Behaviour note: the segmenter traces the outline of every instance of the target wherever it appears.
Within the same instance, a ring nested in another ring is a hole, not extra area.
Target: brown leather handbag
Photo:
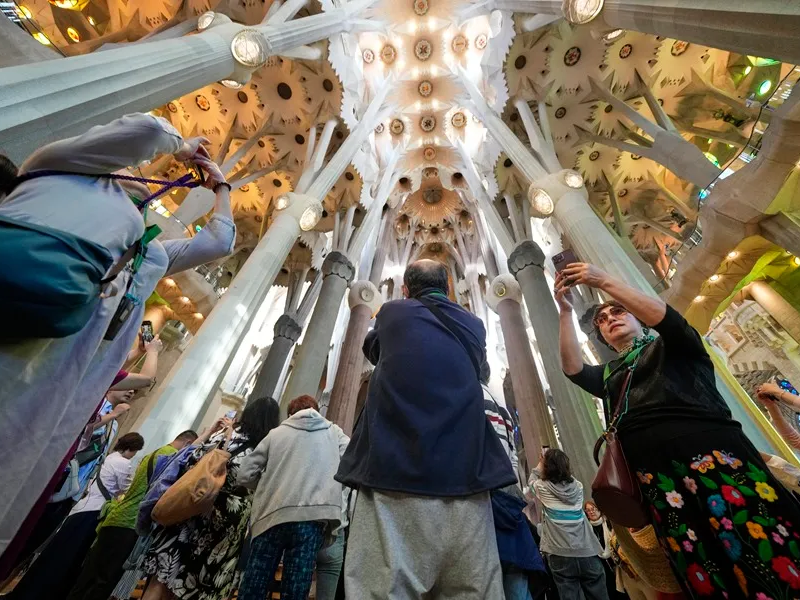
[[[632,377],[633,369],[628,367],[611,423],[605,432],[597,441],[594,448],[594,459],[599,468],[592,484],[592,497],[599,510],[614,524],[632,528],[640,528],[650,524],[650,517],[644,505],[642,495],[637,481],[629,466],[618,438],[616,428]],[[604,442],[607,447],[601,461],[599,454]]]

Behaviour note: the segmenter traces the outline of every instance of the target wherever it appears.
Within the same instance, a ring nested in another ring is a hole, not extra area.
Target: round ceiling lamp
[[[403,133],[405,129],[405,126],[402,120],[396,118],[391,121],[390,125],[390,129],[391,133],[395,135],[399,135]]]
[[[573,25],[580,25],[587,24],[598,16],[602,10],[604,5],[604,0],[564,0],[562,7],[562,11],[566,19]]]
[[[198,19],[197,26],[198,31],[203,31],[207,29],[213,22],[215,15],[214,11],[207,11],[201,15]]]
[[[459,111],[453,114],[451,118],[451,123],[454,127],[459,129],[465,127],[467,121],[466,117],[464,113]]]
[[[766,95],[771,89],[772,87],[772,81],[770,80],[764,80],[760,85],[758,89],[758,94],[762,96]]]
[[[76,43],[81,41],[80,40],[80,36],[77,30],[73,27],[68,27],[66,31],[67,34],[71,41]]]
[[[573,189],[580,189],[584,184],[584,180],[582,176],[577,172],[573,170],[565,170],[563,173],[563,180],[565,184],[569,187]]]
[[[416,58],[421,61],[426,61],[431,58],[433,47],[430,41],[423,39],[416,41],[414,50]]]
[[[528,190],[528,198],[531,208],[531,216],[538,218],[545,218],[551,216],[554,210],[554,202],[549,194],[544,190],[531,185]]]
[[[451,44],[451,47],[454,53],[458,54],[462,54],[467,51],[469,43],[466,37],[462,34],[458,34],[453,37]]]
[[[89,4],[89,0],[49,0],[49,3],[56,7],[64,9],[77,11],[81,11]]]
[[[244,66],[253,68],[258,67],[264,64],[268,58],[262,34],[258,30],[252,29],[245,29],[236,34],[231,44],[231,50],[235,59]]]
[[[432,94],[433,90],[433,84],[428,80],[422,80],[418,85],[418,92],[421,97],[426,98]]]
[[[312,205],[305,209],[299,220],[299,225],[302,231],[309,231],[313,229],[319,221],[322,215],[322,209],[320,205]]]

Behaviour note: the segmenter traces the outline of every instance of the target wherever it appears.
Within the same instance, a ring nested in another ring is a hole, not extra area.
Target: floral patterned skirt
[[[800,507],[795,498],[772,476],[758,452],[736,424],[707,429],[709,424],[665,423],[623,436],[622,441],[632,468],[636,471],[644,497],[653,514],[656,532],[668,555],[674,571],[689,598],[753,598],[757,600],[779,600],[800,598]]]

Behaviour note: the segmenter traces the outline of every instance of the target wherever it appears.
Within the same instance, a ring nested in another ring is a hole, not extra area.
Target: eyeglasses
[[[620,306],[612,306],[595,316],[594,321],[594,325],[598,327],[607,323],[612,315],[614,317],[619,317],[629,312],[624,308]]]

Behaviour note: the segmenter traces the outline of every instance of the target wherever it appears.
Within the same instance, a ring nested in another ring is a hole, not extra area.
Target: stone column
[[[554,205],[553,216],[557,219],[576,254],[581,260],[594,264],[615,277],[651,295],[656,294],[644,275],[631,260],[623,248],[589,205],[588,193],[583,185],[577,188],[570,187],[565,182],[565,176],[569,171],[549,175],[533,182],[528,194],[529,198],[541,189],[551,198]]]
[[[206,13],[199,18],[198,34],[179,38],[131,44],[120,48],[61,59],[0,69],[0,151],[19,163],[37,148],[49,142],[80,134],[92,126],[105,123],[129,113],[149,111],[181,96],[220,80],[248,81],[252,71],[263,65],[268,57],[371,23],[351,16],[366,8],[372,0],[348,3],[347,7],[277,25],[260,25],[252,29],[232,22],[222,14]]]
[[[168,441],[181,431],[195,424],[215,395],[229,366],[249,327],[301,230],[313,228],[321,215],[322,207],[318,200],[301,194],[289,193],[286,197],[284,208],[277,211],[274,221],[235,278],[173,368],[168,377],[161,382],[154,395],[154,408],[137,428],[148,441],[148,449],[154,448]]]
[[[800,313],[778,292],[774,289],[766,282],[761,280],[751,282],[743,291],[745,294],[749,294],[760,306],[764,308],[793,339],[800,344]]]
[[[495,278],[486,299],[490,307],[499,315],[516,406],[519,414],[520,428],[524,444],[527,463],[534,465],[538,463],[542,446],[559,447],[548,408],[542,384],[527,335],[521,307],[522,295],[519,283],[508,273]]]
[[[295,360],[295,367],[291,375],[281,402],[281,407],[284,415],[289,402],[298,396],[305,394],[316,396],[328,353],[332,334],[343,296],[355,273],[355,267],[344,254],[335,251],[328,254],[322,266],[322,271],[324,278],[321,291],[306,331],[304,339],[298,350]]]
[[[546,349],[541,355],[559,423],[564,424],[559,433],[563,449],[570,457],[574,472],[588,490],[597,469],[592,457],[593,446],[602,431],[593,400],[589,395],[567,379],[562,370],[558,351],[559,343],[559,315],[544,273],[544,254],[537,244],[531,241],[526,241],[517,245],[508,260],[508,267],[519,283],[528,308],[528,313],[536,335],[539,348]]]
[[[327,418],[340,426],[350,436],[356,416],[356,404],[364,363],[362,348],[372,317],[376,314],[382,303],[380,292],[371,281],[357,281],[352,286],[347,300],[351,311],[328,409]]]
[[[256,398],[268,396],[273,397],[279,379],[292,349],[302,333],[302,327],[291,315],[284,314],[279,317],[274,326],[274,338],[259,372],[252,391],[249,397]]]

